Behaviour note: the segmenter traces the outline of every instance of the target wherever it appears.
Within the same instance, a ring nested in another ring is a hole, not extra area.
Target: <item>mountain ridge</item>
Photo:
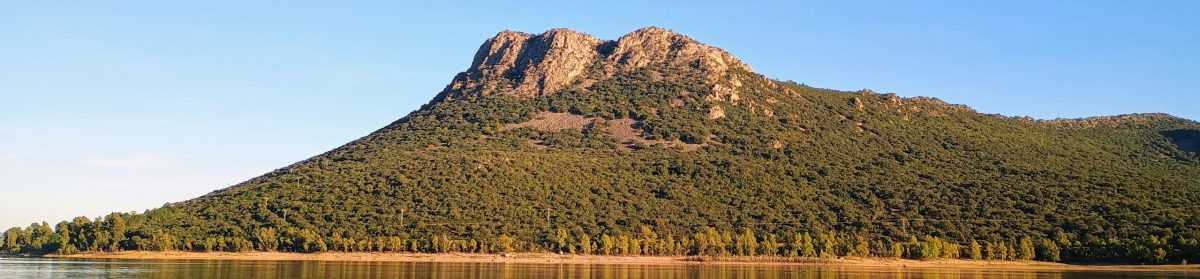
[[[571,85],[586,87],[591,82],[656,64],[668,64],[675,67],[683,66],[693,68],[715,86],[732,70],[752,71],[750,67],[726,51],[700,43],[686,36],[667,29],[656,27],[646,27],[622,36],[616,40],[602,40],[590,35],[567,29],[553,29],[537,35],[505,30],[486,40],[477,52],[470,67],[456,76],[453,80],[434,100],[503,94],[523,98],[529,98],[547,95]]]

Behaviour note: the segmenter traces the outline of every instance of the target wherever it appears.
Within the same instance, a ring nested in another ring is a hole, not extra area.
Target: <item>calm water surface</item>
[[[786,278],[896,278],[983,279],[1086,278],[1200,278],[1200,274],[1171,272],[1112,272],[1006,271],[967,269],[867,268],[824,266],[687,265],[555,264],[440,263],[273,261],[191,260],[75,260],[28,258],[0,258],[0,278],[514,278],[581,278],[604,279],[669,278],[759,278],[763,279]]]

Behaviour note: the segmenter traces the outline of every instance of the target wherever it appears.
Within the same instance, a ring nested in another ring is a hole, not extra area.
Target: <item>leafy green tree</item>
[[[737,254],[739,255],[754,256],[758,248],[758,243],[757,239],[752,230],[745,228],[741,234],[736,238]]]
[[[1041,239],[1036,247],[1037,253],[1036,259],[1041,261],[1056,262],[1061,261],[1060,253],[1060,249],[1054,241],[1047,239]]]
[[[13,227],[4,232],[4,243],[3,250],[12,253],[16,253],[21,251],[22,247],[18,241],[22,233],[22,229],[18,227]]]
[[[973,240],[972,239],[970,246],[970,253],[969,255],[970,259],[974,260],[978,260],[983,259],[983,253],[982,248],[978,242],[979,241]]]
[[[510,253],[515,251],[515,239],[507,235],[501,235],[497,241],[497,247],[499,250],[499,252],[506,253]]]
[[[806,257],[816,257],[819,255],[815,247],[815,242],[813,238],[810,234],[806,232],[802,235],[801,256]]]
[[[1031,260],[1035,258],[1035,251],[1033,241],[1028,237],[1023,237],[1019,239],[1019,244],[1016,251],[1018,259],[1023,260]]]
[[[580,235],[579,244],[581,254],[587,255],[592,253],[594,250],[590,237],[586,234]]]
[[[893,242],[891,248],[891,254],[892,258],[897,258],[895,259],[903,258],[905,253],[905,248],[903,244],[899,242]]]
[[[614,250],[616,245],[615,240],[611,236],[607,234],[602,234],[601,241],[602,251],[604,255],[613,255]]]
[[[829,232],[831,233],[818,233],[816,239],[814,240],[817,244],[819,248],[817,252],[821,258],[832,258],[838,256],[836,249],[837,245],[837,241],[835,233]]]
[[[562,228],[557,229],[556,236],[555,236],[558,252],[561,253],[565,252],[568,248],[567,247],[571,237],[569,232]]]
[[[58,223],[55,227],[56,238],[53,242],[57,243],[52,253],[65,254],[73,254],[78,252],[72,241],[70,223],[64,220]]]
[[[108,251],[121,251],[121,242],[127,239],[126,233],[127,231],[126,220],[119,214],[113,213],[106,219],[110,233],[111,238],[108,244]]]
[[[693,253],[697,255],[703,255],[707,254],[710,247],[710,241],[706,232],[696,232],[694,236],[695,250]]]
[[[760,254],[767,256],[776,256],[780,255],[780,251],[782,246],[777,235],[772,233],[765,235],[761,244],[760,245],[761,249]]]
[[[868,241],[865,237],[861,235],[857,235],[855,238],[855,242],[854,247],[852,251],[853,256],[864,257],[871,257],[870,249],[870,245]]]
[[[640,234],[641,239],[640,242],[643,253],[649,254],[653,254],[656,248],[657,250],[656,243],[659,241],[657,233],[649,226],[641,226],[640,228],[641,236]]]
[[[279,244],[278,233],[274,228],[266,227],[257,229],[254,233],[255,241],[259,249],[263,251],[274,251],[278,248]]]

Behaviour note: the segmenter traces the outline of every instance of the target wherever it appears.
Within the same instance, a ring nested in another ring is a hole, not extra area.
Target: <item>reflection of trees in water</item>
[[[497,278],[520,279],[531,278],[628,279],[655,278],[730,279],[734,278],[767,279],[865,279],[890,278],[898,279],[921,278],[946,279],[1042,279],[1089,278],[1098,274],[1077,272],[928,268],[880,267],[851,267],[808,265],[752,265],[718,264],[661,265],[583,264],[442,263],[418,262],[345,262],[323,261],[244,261],[199,260],[195,261],[158,261],[139,263],[113,261],[102,267],[110,272],[107,277],[120,278],[129,274],[130,269],[144,271],[149,276],[135,276],[150,278]],[[1146,278],[1165,278],[1146,274]],[[1134,274],[1123,278],[1142,278]]]

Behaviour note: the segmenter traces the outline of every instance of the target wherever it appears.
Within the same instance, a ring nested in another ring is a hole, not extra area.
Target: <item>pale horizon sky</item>
[[[1050,118],[1160,112],[1195,120],[1200,118],[1200,1],[798,1],[745,3],[690,1],[612,1],[577,3],[516,1],[489,3],[454,2],[417,4],[370,1],[348,3],[217,1],[114,1],[90,2],[0,1],[0,166],[0,229],[112,212],[140,211],[203,195],[318,154],[365,135],[405,115],[427,102],[467,65],[483,40],[505,29],[536,33],[561,26],[610,40],[647,25],[668,28],[729,51],[766,76],[824,88],[898,93],[902,96],[929,96],[973,107],[983,113]]]

